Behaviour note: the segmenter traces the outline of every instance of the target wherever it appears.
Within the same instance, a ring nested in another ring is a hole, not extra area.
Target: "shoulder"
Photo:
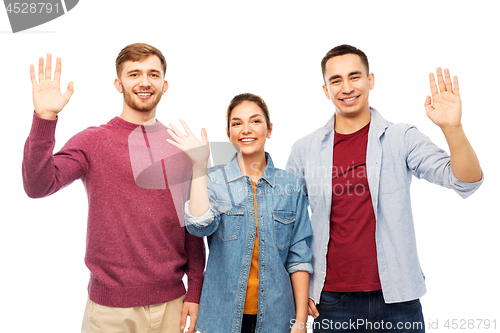
[[[299,191],[301,188],[303,184],[302,180],[298,177],[292,173],[282,169],[276,168],[274,170],[274,177],[276,184],[277,185],[281,187],[285,186],[288,190],[295,191]]]
[[[224,169],[226,165],[219,165],[212,167],[207,170],[207,179],[209,179],[212,183],[225,184],[224,175]]]

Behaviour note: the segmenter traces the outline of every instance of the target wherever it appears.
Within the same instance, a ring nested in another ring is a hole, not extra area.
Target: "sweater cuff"
[[[188,288],[184,302],[190,302],[199,304],[201,296],[202,284],[202,282],[197,283],[192,281],[189,281],[189,277],[188,279]]]
[[[30,134],[31,137],[41,137],[54,136],[58,117],[55,117],[57,118],[51,120],[42,118],[37,115],[35,111],[33,113],[33,120],[31,129]]]

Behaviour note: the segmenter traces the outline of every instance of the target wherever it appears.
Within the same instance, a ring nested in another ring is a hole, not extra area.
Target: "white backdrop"
[[[413,206],[420,260],[426,277],[428,292],[422,299],[426,324],[438,322],[439,330],[429,326],[428,331],[445,331],[446,320],[490,319],[500,330],[498,274],[499,235],[498,199],[499,177],[493,169],[499,163],[497,140],[500,108],[497,101],[500,75],[498,35],[500,25],[495,14],[496,1],[459,2],[455,1],[421,1],[412,3],[397,1],[316,1],[307,2],[215,1],[110,1],[82,0],[72,11],[53,21],[24,32],[11,34],[6,11],[0,8],[1,112],[6,127],[0,132],[2,145],[2,180],[0,238],[1,274],[1,332],[79,332],[85,303],[89,272],[84,263],[87,200],[80,180],[49,198],[29,199],[23,191],[21,169],[23,146],[30,129],[33,110],[28,66],[49,52],[63,59],[62,88],[73,79],[76,93],[60,115],[56,135],[58,150],[73,135],[86,127],[104,123],[121,112],[122,96],[114,89],[115,59],[122,47],[135,42],[147,42],[157,47],[166,55],[169,89],[158,108],[157,117],[165,124],[183,119],[198,133],[201,127],[207,127],[209,139],[215,141],[225,140],[225,109],[233,96],[244,91],[261,95],[268,104],[275,130],[267,148],[278,167],[284,168],[292,142],[324,124],[334,111],[333,106],[323,95],[320,62],[326,51],[339,44],[348,43],[361,49],[368,55],[371,70],[375,75],[375,89],[371,91],[370,102],[387,120],[414,124],[441,147],[448,149],[442,133],[426,116],[423,104],[428,91],[428,74],[439,66],[450,68],[452,75],[458,75],[463,104],[463,126],[480,160],[485,176],[484,185],[466,201],[452,192],[415,178],[412,186]]]

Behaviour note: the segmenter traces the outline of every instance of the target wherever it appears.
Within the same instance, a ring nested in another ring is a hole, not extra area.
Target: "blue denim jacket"
[[[413,126],[405,124],[394,124],[385,120],[375,109],[371,108],[371,119],[368,137],[366,163],[368,183],[376,219],[376,230],[375,235],[378,266],[383,295],[386,303],[402,302],[419,298],[424,295],[426,291],[423,274],[418,259],[411,206],[410,193],[410,186],[413,175],[431,182],[454,190],[464,198],[470,195],[481,185],[482,181],[471,183],[462,182],[452,174],[449,155],[433,143]],[[293,145],[286,169],[304,180],[312,213],[311,222],[313,229],[313,239],[312,243],[314,272],[310,281],[310,298],[319,303],[326,275],[328,242],[330,237],[330,218],[332,194],[332,174],[334,130],[335,114],[325,126],[298,141]]]
[[[246,292],[256,232],[255,206],[253,186],[250,177],[241,173],[235,156],[229,164],[209,169],[207,179],[210,207],[206,214],[195,218],[189,212],[189,200],[186,204],[186,225],[190,233],[199,237],[208,236],[209,254],[202,292],[196,328],[202,332],[240,332]],[[259,258],[259,285],[258,308],[256,332],[271,333],[290,332],[290,320],[295,318],[295,305],[289,274],[299,271],[312,272],[310,243],[312,234],[303,184],[299,178],[283,170],[275,169],[271,158],[266,152],[267,165],[261,178],[257,181],[256,192],[258,218]]]

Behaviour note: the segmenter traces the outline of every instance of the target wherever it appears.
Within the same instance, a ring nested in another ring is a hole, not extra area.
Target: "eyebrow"
[[[356,75],[360,75],[363,73],[360,71],[355,71],[351,72],[347,75],[350,76]],[[333,81],[333,80],[341,78],[341,76],[339,75],[334,75],[329,78],[329,82]]]
[[[138,69],[135,69],[128,71],[127,74],[135,73],[140,72],[142,72],[142,70]],[[162,73],[158,70],[154,69],[150,69],[145,72],[152,73]]]
[[[259,114],[255,114],[249,117],[249,119],[251,119],[257,117],[261,117],[263,116]],[[230,119],[232,120],[230,121],[237,120],[241,120],[240,118],[234,117]]]

